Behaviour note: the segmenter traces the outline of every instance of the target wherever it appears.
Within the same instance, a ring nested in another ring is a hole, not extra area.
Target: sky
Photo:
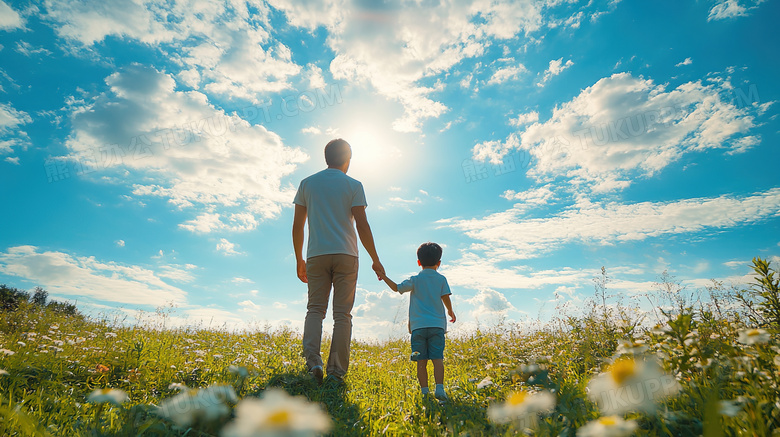
[[[40,285],[55,299],[74,303],[85,313],[132,322],[165,313],[169,326],[192,325],[231,329],[302,328],[307,287],[296,278],[291,236],[294,194],[301,179],[325,168],[323,148],[330,139],[342,137],[353,146],[349,175],[363,182],[369,204],[367,211],[381,262],[397,282],[417,273],[416,247],[433,240],[445,248],[440,272],[448,278],[457,319],[450,332],[465,333],[505,321],[523,326],[582,311],[603,266],[609,278],[608,293],[649,313],[657,302],[650,298],[665,274],[690,294],[717,283],[738,286],[749,283],[753,256],[780,262],[780,175],[778,171],[780,39],[776,33],[779,2],[757,0],[637,1],[517,0],[388,1],[348,0],[95,0],[0,1],[0,241],[0,283],[27,290]],[[359,281],[353,313],[354,337],[362,340],[404,336],[409,298],[392,293],[371,271],[371,260],[361,246]]]

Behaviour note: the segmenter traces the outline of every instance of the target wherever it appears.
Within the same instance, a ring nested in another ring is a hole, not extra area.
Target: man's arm
[[[297,276],[303,283],[308,283],[308,280],[306,272],[306,262],[303,257],[304,226],[307,218],[307,208],[301,205],[296,204],[295,207],[294,217],[292,231],[292,237],[296,261]]]
[[[363,245],[373,261],[372,268],[380,281],[385,274],[385,270],[380,261],[376,251],[373,236],[365,212],[365,206],[356,206],[351,208],[352,214],[355,220],[358,234]]]
[[[446,295],[440,296],[446,308],[448,313],[450,316],[450,322],[454,323],[456,321],[456,317],[452,308],[452,306],[449,293]]]

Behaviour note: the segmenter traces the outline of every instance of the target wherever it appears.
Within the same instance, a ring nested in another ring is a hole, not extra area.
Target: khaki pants
[[[352,322],[351,311],[354,305],[358,268],[358,258],[350,255],[343,254],[320,255],[309,259],[306,268],[308,280],[308,301],[303,336],[303,354],[308,368],[324,364],[320,354],[322,330],[322,323],[327,311],[331,288],[333,288],[333,317],[334,323],[332,341],[326,369],[327,374],[342,378],[346,375],[349,363]]]

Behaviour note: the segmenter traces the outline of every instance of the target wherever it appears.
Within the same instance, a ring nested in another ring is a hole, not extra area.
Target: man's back
[[[353,223],[353,218],[351,208],[357,206],[367,206],[365,195],[362,184],[358,181],[346,175],[343,171],[333,168],[329,168],[312,175],[302,181],[295,198],[294,203],[307,208],[309,236],[308,241],[307,258],[328,254],[346,254],[358,257],[357,238]]]

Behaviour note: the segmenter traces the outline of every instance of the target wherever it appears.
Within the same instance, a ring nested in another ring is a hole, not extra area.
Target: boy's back
[[[447,279],[434,269],[425,268],[415,275],[397,285],[398,293],[411,292],[409,311],[410,330],[424,328],[438,328],[447,329],[447,321],[442,296],[451,294]]]

